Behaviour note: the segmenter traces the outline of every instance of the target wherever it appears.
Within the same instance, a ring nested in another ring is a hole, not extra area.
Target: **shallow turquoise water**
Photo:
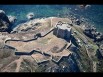
[[[85,9],[78,9],[77,5],[0,5],[0,9],[1,9],[5,11],[7,15],[12,15],[16,16],[18,20],[17,19],[17,23],[20,23],[27,20],[26,15],[28,14],[26,13],[33,12],[34,12],[35,16],[35,18],[48,17],[53,16],[57,16],[58,14],[58,13],[62,15],[65,15],[66,13],[71,14],[73,14],[77,16],[78,17],[82,16],[89,20],[89,22],[90,22],[95,25],[95,26],[98,30],[99,31],[103,32],[103,5],[90,5],[92,6],[88,8],[84,10]],[[76,7],[78,10],[75,10]]]

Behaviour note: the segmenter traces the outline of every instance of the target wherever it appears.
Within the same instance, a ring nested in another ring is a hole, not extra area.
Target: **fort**
[[[7,36],[12,37],[12,36],[14,37],[16,37],[11,39],[6,40],[8,39],[4,40],[7,41],[4,43],[8,46],[10,46],[16,49],[15,54],[20,55],[31,55],[33,59],[36,59],[34,60],[38,63],[40,63],[51,60],[56,62],[57,63],[62,59],[60,58],[65,57],[70,55],[72,53],[68,50],[66,49],[72,44],[69,39],[70,39],[71,31],[70,25],[67,23],[62,23],[61,25],[59,21],[53,26],[54,22],[53,24],[52,22],[52,27],[49,28],[49,30],[45,30],[48,32],[39,31],[40,35],[41,36],[37,36],[38,32],[37,34],[37,31],[36,34],[34,31],[34,33],[32,32],[34,34],[29,33],[26,34],[26,35],[22,33],[16,33],[15,36],[13,36],[15,34],[10,34]],[[57,35],[55,35],[56,29],[57,27],[60,28]],[[22,37],[26,37],[22,39],[20,39],[20,36]],[[59,32],[63,31],[63,33],[62,34]],[[37,35],[34,38],[33,36],[35,35],[33,34]],[[58,35],[61,37],[62,38],[58,38]],[[29,37],[28,41],[26,41],[27,39],[25,38],[28,38]],[[68,39],[69,41],[69,42],[66,40],[64,39]],[[53,18],[55,19],[57,19],[58,21],[58,18]],[[67,35],[67,38],[64,37]],[[30,39],[31,36],[31,39],[34,39],[32,40],[30,40]],[[53,19],[52,20],[53,23]],[[29,34],[30,36],[28,36]],[[45,29],[45,26],[44,27]],[[22,35],[24,36],[21,36]]]
[[[4,54],[6,53],[6,51],[1,53],[0,56],[1,58],[3,55],[4,57],[1,62],[1,59],[0,62],[5,64],[6,67],[2,66],[1,65],[2,69],[0,71],[10,71],[9,69],[11,68],[14,63],[16,69],[12,71],[16,71],[17,72],[21,70],[23,68],[19,68],[22,67],[27,68],[30,63],[30,68],[32,69],[31,67],[35,66],[35,68],[39,67],[41,65],[44,67],[42,68],[43,70],[45,66],[47,70],[49,67],[55,71],[55,68],[59,68],[59,64],[62,68],[60,69],[68,68],[70,64],[70,68],[74,68],[75,67],[71,65],[73,64],[74,66],[74,59],[70,57],[73,56],[78,60],[76,56],[76,52],[78,52],[79,56],[82,57],[79,62],[80,64],[81,60],[84,64],[87,64],[87,59],[89,63],[91,61],[94,63],[93,58],[95,57],[95,53],[98,48],[92,40],[83,33],[84,30],[81,27],[81,25],[79,26],[73,22],[71,22],[73,21],[69,18],[49,17],[47,18],[45,18],[31,19],[24,23],[18,25],[9,33],[5,31],[6,32],[0,32],[0,46],[2,50],[0,51],[3,51],[3,49],[13,51],[11,55],[11,53],[10,51],[10,54]],[[22,65],[23,63],[27,65]],[[76,66],[78,63],[75,63]],[[89,65],[85,66],[88,67]],[[90,70],[90,66],[89,69],[87,70]],[[96,34],[99,35],[99,33]],[[11,56],[7,57],[9,55]],[[94,65],[93,64],[89,64],[92,65]],[[74,52],[75,54],[73,54]],[[75,47],[72,47],[73,46]],[[6,57],[8,58],[5,58]],[[4,60],[5,59],[7,60]],[[12,60],[14,61],[11,61]],[[50,72],[50,69],[49,70]]]

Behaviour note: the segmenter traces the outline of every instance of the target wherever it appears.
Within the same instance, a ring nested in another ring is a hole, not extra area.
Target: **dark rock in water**
[[[27,14],[27,17],[29,20],[34,18],[34,13],[31,12]]]
[[[103,35],[99,35],[101,36],[97,36],[95,40],[95,41],[99,41],[97,42],[102,41],[103,41]]]
[[[81,23],[79,19],[77,19],[76,22],[77,25],[80,25]]]
[[[0,32],[4,32],[8,30],[8,28],[9,24],[0,19]]]
[[[10,24],[10,22],[7,16],[3,10],[0,10],[0,19],[1,19],[6,22]]]
[[[8,18],[3,10],[0,10],[0,32],[8,32],[9,30],[8,29],[11,23],[10,22]]]

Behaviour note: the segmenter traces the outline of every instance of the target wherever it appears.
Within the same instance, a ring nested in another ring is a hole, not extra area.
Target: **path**
[[[17,62],[17,66],[15,72],[19,72],[21,63],[23,59],[22,60],[22,56],[15,62]]]
[[[97,66],[96,68],[96,62],[94,60],[93,62],[93,72],[97,72],[96,71]]]

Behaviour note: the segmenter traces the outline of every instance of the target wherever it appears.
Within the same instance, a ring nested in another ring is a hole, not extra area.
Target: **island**
[[[103,39],[103,34],[99,32],[97,32],[95,27],[87,25],[88,24],[82,24],[78,19],[78,21],[74,19],[65,17],[66,18],[60,17],[54,17],[40,18],[36,18],[30,19],[26,22],[19,24],[12,30],[10,28],[16,19],[15,17],[11,16],[7,17],[6,13],[2,10],[0,10],[0,72],[98,72],[102,66],[98,66],[103,64],[101,64],[101,59],[103,59],[103,44],[101,43]],[[101,58],[100,56],[101,54]]]

